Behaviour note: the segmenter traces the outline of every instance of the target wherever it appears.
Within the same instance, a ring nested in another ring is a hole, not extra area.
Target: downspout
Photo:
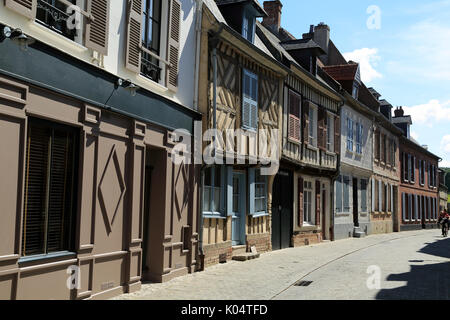
[[[203,0],[196,0],[196,51],[195,64],[194,69],[195,67],[194,84],[194,97],[193,106],[194,110],[198,111],[199,107],[199,80],[200,64],[201,46],[202,24],[202,12]]]

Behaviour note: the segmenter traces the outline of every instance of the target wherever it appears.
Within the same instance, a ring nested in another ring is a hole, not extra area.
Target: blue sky
[[[368,87],[372,86],[387,100],[394,106],[403,106],[407,114],[412,115],[413,125],[410,132],[423,145],[428,145],[431,151],[444,159],[440,166],[450,167],[450,0],[439,0],[426,2],[413,0],[379,1],[337,1],[325,0],[318,2],[312,2],[293,0],[283,0],[282,26],[298,38],[308,31],[311,24],[326,23],[331,27],[331,38],[345,57],[361,63],[361,76]],[[381,10],[379,29],[367,27],[367,22],[375,11],[366,12],[373,4]]]

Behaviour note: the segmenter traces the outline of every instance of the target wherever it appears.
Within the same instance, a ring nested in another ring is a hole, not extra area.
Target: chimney
[[[314,27],[314,42],[316,42],[328,55],[328,50],[330,38],[330,27],[324,23],[322,21],[321,23]]]
[[[395,116],[395,118],[402,117],[404,116],[404,109],[403,111],[402,107],[397,108],[394,112]]]
[[[263,20],[262,24],[273,32],[277,34],[279,33],[279,30],[281,26],[281,20],[282,8],[283,6],[280,0],[276,0],[272,1],[264,1],[263,5],[268,17],[264,17]]]

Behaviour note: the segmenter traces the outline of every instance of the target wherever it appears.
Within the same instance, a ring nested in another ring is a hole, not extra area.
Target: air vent
[[[314,281],[299,281],[295,283],[294,286],[302,287],[306,287],[310,286],[313,282]]]

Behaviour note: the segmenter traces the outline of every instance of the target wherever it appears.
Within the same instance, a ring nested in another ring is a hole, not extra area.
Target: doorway
[[[353,178],[353,219],[354,225],[355,227],[359,227],[359,213],[358,193],[358,180],[357,178]]]
[[[245,230],[246,218],[245,185],[245,174],[243,173],[233,172],[233,195],[232,206],[233,210],[232,221],[232,245],[234,246],[245,245]]]
[[[292,173],[285,171],[280,171],[275,178],[273,186],[272,211],[272,250],[278,250],[288,248],[291,246],[291,242],[293,225],[293,190]]]
[[[321,207],[322,213],[322,234],[323,240],[329,240],[328,238],[327,225],[328,227],[327,214],[327,209],[326,205],[327,205],[326,197],[327,191],[325,187],[325,185],[323,185],[322,190],[322,197],[321,195],[322,203],[322,209]]]

